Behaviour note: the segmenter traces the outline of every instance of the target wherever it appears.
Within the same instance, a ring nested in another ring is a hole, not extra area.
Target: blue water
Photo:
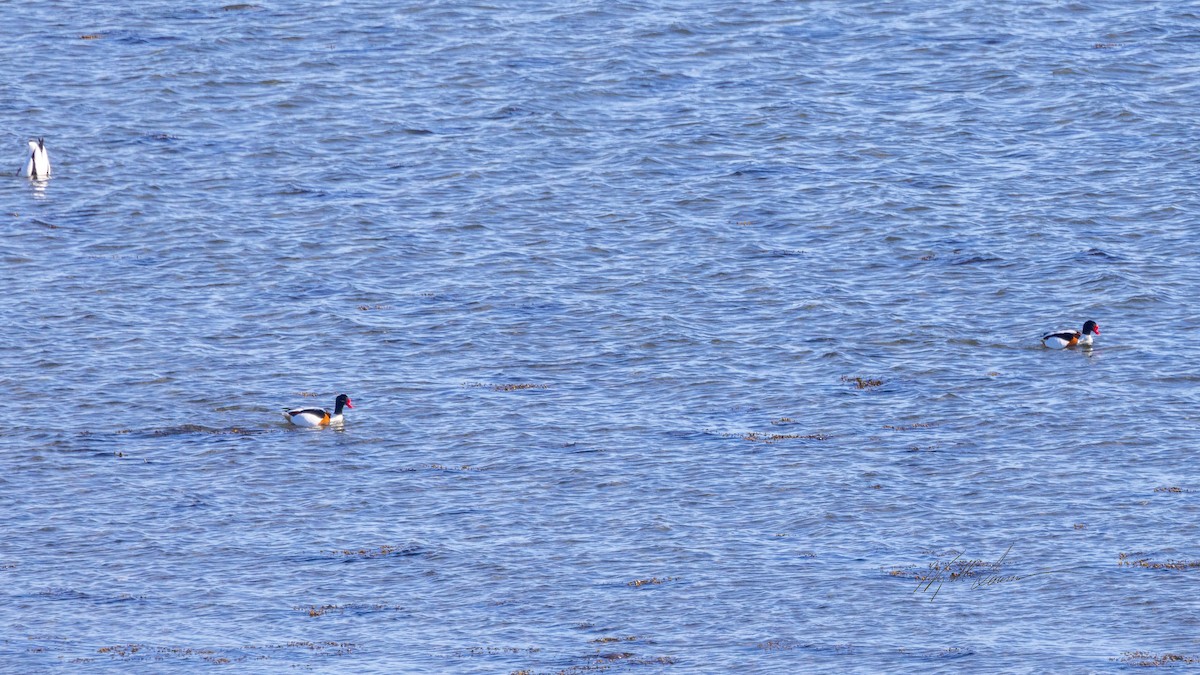
[[[753,2],[277,3],[191,5],[150,0],[122,5],[0,4],[0,137],[13,173],[0,180],[0,383],[10,414],[0,445],[0,664],[4,672],[274,671],[515,673],[1108,672],[1200,661],[1198,406],[1197,198],[1200,11],[1183,2]],[[293,430],[279,410],[331,404],[342,391],[355,400],[341,429]],[[1037,336],[1093,318],[1102,327],[1093,349],[1046,350]],[[16,177],[29,138],[45,137],[54,171],[48,181]]]

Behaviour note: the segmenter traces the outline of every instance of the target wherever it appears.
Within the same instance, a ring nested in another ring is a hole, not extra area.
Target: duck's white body
[[[1091,338],[1089,335],[1084,342],[1079,331],[1066,330],[1062,330],[1043,336],[1042,340],[1044,345],[1050,348],[1059,349],[1075,346],[1079,344],[1091,344]]]
[[[1070,330],[1070,329],[1051,332],[1042,336],[1042,342],[1046,347],[1057,349],[1079,346],[1090,346],[1093,342],[1093,335],[1100,335],[1099,326],[1093,321],[1088,320],[1084,325],[1082,331]]]
[[[326,411],[322,409],[294,409],[284,413],[285,417],[294,425],[304,427],[315,427],[324,426],[341,423],[344,419],[342,415],[332,416]]]
[[[283,415],[294,425],[304,427],[320,427],[341,425],[344,420],[342,411],[344,407],[353,408],[352,403],[347,395],[341,394],[335,399],[335,411],[331,414],[328,410],[320,408],[297,408],[285,411]]]
[[[50,176],[51,170],[48,154],[45,148],[43,139],[39,138],[37,141],[31,140],[28,142],[29,150],[29,157],[23,170],[22,175],[32,178],[46,178]]]

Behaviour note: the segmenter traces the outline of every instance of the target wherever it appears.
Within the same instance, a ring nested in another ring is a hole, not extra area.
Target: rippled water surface
[[[1200,13],[1186,2],[504,2],[176,4],[149,0],[114,4],[9,3],[0,6],[0,96],[8,177],[0,179],[0,380],[10,414],[0,448],[0,666],[11,672],[207,669],[499,673],[1122,671],[1147,662],[1200,662],[1197,310]],[[339,391],[355,400],[342,429],[290,429],[281,408],[331,404]],[[1102,327],[1094,349],[1044,350],[1037,336],[1092,319]],[[16,177],[27,139],[43,136],[54,167],[49,181]]]

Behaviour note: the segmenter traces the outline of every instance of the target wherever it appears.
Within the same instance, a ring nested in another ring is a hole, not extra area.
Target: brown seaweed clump
[[[629,582],[625,585],[632,587],[639,587],[647,585],[660,585],[668,582],[680,580],[680,577],[666,577],[662,578],[656,577],[652,577],[647,579],[636,579]]]
[[[383,545],[379,547],[370,549],[362,548],[355,550],[345,549],[324,551],[329,554],[343,556],[349,558],[369,559],[386,557],[394,555],[412,555],[420,552],[420,548],[410,547],[402,547],[387,545]]]
[[[1118,567],[1139,567],[1149,569],[1155,569],[1186,570],[1200,568],[1200,560],[1168,560],[1165,562],[1156,562],[1147,557],[1135,557],[1145,555],[1139,552],[1131,553],[1122,553],[1118,554]]]
[[[1157,654],[1140,651],[1122,652],[1121,657],[1110,659],[1128,665],[1142,667],[1152,667],[1182,664],[1200,663],[1200,658],[1175,653]]]
[[[858,376],[842,376],[840,381],[848,383],[853,383],[857,389],[867,389],[881,386],[886,382],[881,378],[865,378]]]

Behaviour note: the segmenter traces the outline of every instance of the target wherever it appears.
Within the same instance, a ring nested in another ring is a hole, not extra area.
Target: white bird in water
[[[285,411],[284,416],[293,424],[298,426],[309,427],[340,426],[343,421],[343,408],[355,408],[347,394],[339,394],[335,401],[335,408],[331,416],[328,410],[321,408],[297,408]]]
[[[49,178],[51,171],[49,157],[44,145],[44,140],[40,138],[35,141],[31,139],[28,143],[30,153],[29,158],[23,170],[21,175],[33,178]]]
[[[1065,330],[1048,333],[1042,337],[1043,344],[1049,348],[1059,349],[1078,346],[1091,346],[1093,341],[1093,335],[1101,335],[1098,325],[1095,321],[1089,320],[1084,323],[1082,331]]]

